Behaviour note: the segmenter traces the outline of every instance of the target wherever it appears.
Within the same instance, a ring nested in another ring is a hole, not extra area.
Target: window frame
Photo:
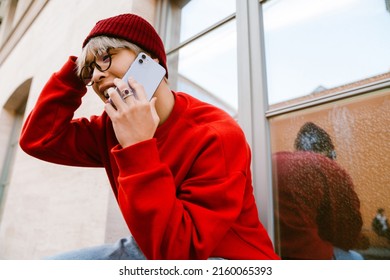
[[[271,144],[269,122],[270,118],[287,113],[312,107],[363,94],[390,86],[390,78],[383,79],[372,83],[336,91],[331,94],[289,104],[275,109],[269,108],[267,87],[265,53],[263,17],[263,4],[271,0],[236,0],[236,13],[196,35],[183,42],[176,47],[169,49],[167,53],[173,52],[196,39],[209,31],[211,31],[232,18],[236,19],[237,26],[238,108],[238,122],[242,128],[252,149],[252,167],[254,194],[257,202],[260,219],[270,236],[271,240],[275,241],[274,200],[272,173]],[[170,2],[175,2],[179,0],[163,0],[160,4],[159,10],[164,12],[159,19],[160,25],[159,30],[166,41],[166,23],[168,19],[168,9]]]
[[[252,171],[254,192],[257,203],[260,219],[267,231],[272,241],[274,241],[274,221],[272,181],[271,164],[271,157],[269,125],[266,116],[266,108],[268,107],[265,65],[265,54],[262,13],[262,7],[257,0],[251,0],[243,1],[237,0],[236,5],[238,56],[238,90],[239,94],[238,107],[238,121],[245,133],[252,150]]]
[[[220,26],[236,18],[237,30],[238,90],[238,122],[243,129],[252,150],[252,170],[254,193],[258,206],[259,216],[272,241],[274,235],[273,212],[273,200],[271,176],[270,146],[268,128],[268,123],[265,117],[259,122],[258,116],[265,116],[265,109],[267,108],[266,91],[266,84],[264,56],[264,47],[261,42],[262,32],[261,5],[259,5],[259,0],[236,0],[236,12],[230,15],[206,29],[196,34],[184,41],[166,50],[167,55],[171,54],[204,35],[214,30]],[[161,0],[157,9],[156,26],[166,46],[169,46],[169,35],[167,29],[169,17],[169,9],[172,9],[172,5],[178,4],[178,0]],[[253,77],[261,77],[261,79],[255,78]]]

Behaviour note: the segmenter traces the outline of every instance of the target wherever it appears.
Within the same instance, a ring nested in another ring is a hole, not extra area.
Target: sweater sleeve
[[[39,97],[35,106],[27,118],[23,126],[20,139],[20,147],[27,153],[42,160],[65,165],[95,167],[102,165],[99,158],[96,155],[97,146],[95,132],[89,120],[85,119],[73,119],[74,113],[81,104],[81,99],[86,92],[86,87],[78,78],[75,73],[75,57],[70,57],[61,69],[57,72],[53,74],[43,89]]]
[[[246,167],[248,163],[248,148],[242,136],[226,134],[220,138],[216,137],[208,142],[199,153],[193,165],[182,182],[176,182],[168,166],[161,162],[155,138],[123,149],[117,146],[112,151],[120,169],[118,197],[120,207],[131,232],[141,249],[148,259],[208,259],[236,220],[239,215],[243,205],[246,182]],[[194,147],[183,147],[178,143],[177,149],[181,150],[182,156],[190,158],[188,149],[198,149]]]
[[[354,185],[351,178],[344,169],[343,169],[336,163],[326,159],[326,168],[322,168],[325,176],[324,204],[319,210],[319,231],[323,238],[330,241],[333,245],[346,250],[352,249],[355,245],[361,232],[362,224],[362,219],[360,211],[360,201],[354,189]],[[325,215],[324,213],[329,213]]]

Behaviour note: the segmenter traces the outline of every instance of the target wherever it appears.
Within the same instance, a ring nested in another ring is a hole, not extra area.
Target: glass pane
[[[190,0],[185,6],[181,8],[181,12],[180,16],[181,20],[180,31],[180,43],[188,39],[196,34],[220,21],[225,18],[235,13],[235,0]]]
[[[235,115],[238,107],[237,88],[237,58],[236,35],[236,22],[233,20],[200,38],[168,56],[169,65],[169,69],[177,69],[178,72],[170,76],[171,85],[174,90],[186,92],[202,100],[220,107],[225,110],[233,116]]]
[[[337,255],[348,259],[358,256],[368,259],[390,259],[390,228],[381,227],[379,231],[373,227],[374,218],[378,215],[378,209],[383,208],[384,214],[390,216],[390,162],[388,156],[390,152],[390,88],[380,90],[319,106],[278,116],[270,119],[271,145],[273,157],[273,173],[275,200],[275,221],[277,236],[275,243],[284,259],[331,259],[336,249]]]
[[[327,0],[272,0],[263,5],[266,50],[268,94],[269,104],[274,104],[306,95],[312,94],[344,84],[371,77],[390,71],[390,9],[388,1],[382,0]]]

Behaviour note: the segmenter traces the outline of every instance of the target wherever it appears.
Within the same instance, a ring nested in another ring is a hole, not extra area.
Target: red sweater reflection
[[[358,240],[362,225],[359,199],[354,190],[353,182],[348,174],[334,161],[317,153],[309,152],[280,152],[273,155],[274,172],[273,176],[278,192],[278,198],[277,202],[279,208],[276,212],[276,221],[279,221],[281,254],[283,259],[332,259],[334,246],[346,250],[352,249]]]

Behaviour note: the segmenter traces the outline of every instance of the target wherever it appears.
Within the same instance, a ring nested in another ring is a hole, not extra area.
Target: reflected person
[[[303,125],[298,133],[294,144],[295,152],[278,152],[273,155],[273,179],[278,191],[278,211],[276,211],[276,220],[279,221],[281,259],[363,259],[359,254],[351,250],[359,240],[362,224],[359,198],[354,190],[354,186],[351,178],[343,168],[335,162],[336,155],[332,141],[328,133],[314,123],[308,122]]]
[[[378,208],[377,212],[372,222],[372,227],[374,231],[378,236],[385,237],[390,244],[390,229],[387,217],[386,217],[384,208]]]

